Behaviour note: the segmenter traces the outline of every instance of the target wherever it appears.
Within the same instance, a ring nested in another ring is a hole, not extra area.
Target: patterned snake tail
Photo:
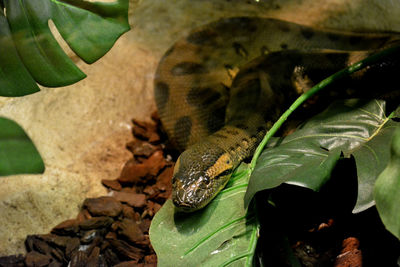
[[[180,151],[184,151],[177,160],[173,177],[173,203],[182,211],[194,211],[206,206],[226,184],[234,170],[244,159],[250,157],[268,129],[286,107],[288,102],[330,74],[368,55],[372,51],[380,48],[397,39],[399,35],[344,33],[315,29],[296,24],[272,19],[236,17],[222,19],[194,30],[186,36],[175,43],[165,54],[159,64],[155,78],[155,98],[161,119],[170,139]]]

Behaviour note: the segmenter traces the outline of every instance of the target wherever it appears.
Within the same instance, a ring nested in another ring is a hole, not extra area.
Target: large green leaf
[[[23,130],[23,129],[14,122],[8,119],[0,117],[0,139],[0,176],[25,173],[43,173],[44,169],[44,164],[38,152],[30,139]]]
[[[150,229],[150,236],[151,242],[157,254],[159,266],[251,266],[258,235],[259,225],[253,212],[246,213],[244,206],[243,199],[246,189],[249,176],[249,169],[243,166],[234,175],[224,190],[207,206],[203,209],[194,213],[176,213],[171,200],[167,201],[153,219]]]
[[[121,34],[129,30],[127,15],[128,7],[128,0],[118,0],[114,3],[92,2],[73,0],[4,0],[5,15],[1,9],[0,22],[1,26],[0,35],[1,58],[0,95],[7,96],[19,96],[35,92],[39,90],[34,81],[49,87],[69,85],[82,79],[85,75],[62,50],[53,36],[48,25],[49,20],[53,21],[61,35],[76,54],[88,63],[92,63],[107,52]]]
[[[298,185],[317,190],[326,182],[342,151],[346,157],[354,156],[357,165],[358,185],[358,198],[354,212],[359,212],[366,209],[374,204],[372,190],[378,176],[388,164],[390,151],[389,147],[395,126],[400,124],[385,116],[385,102],[377,100],[348,100],[334,103],[323,112],[310,120],[294,133],[281,140],[279,144],[264,150],[259,159],[250,180],[245,199],[246,206],[250,201],[256,192],[275,187],[285,182]]]
[[[4,15],[3,10],[1,10],[0,13],[0,96],[21,96],[37,92],[39,89],[36,83],[23,64],[20,59],[11,36],[8,23]]]
[[[385,170],[380,174],[375,184],[374,195],[378,212],[386,228],[400,240],[400,127],[397,127],[392,141],[391,150],[391,158],[389,163]]]

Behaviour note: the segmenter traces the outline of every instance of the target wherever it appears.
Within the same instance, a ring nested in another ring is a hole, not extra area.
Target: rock
[[[107,216],[114,217],[118,216],[121,212],[122,211],[122,207],[121,203],[114,198],[113,197],[103,196],[104,197],[94,198],[89,198],[85,200],[83,206],[87,208],[90,213],[94,216]]]

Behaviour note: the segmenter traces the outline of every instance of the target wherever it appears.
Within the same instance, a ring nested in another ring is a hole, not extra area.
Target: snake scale
[[[160,61],[155,76],[155,99],[162,123],[170,139],[182,153],[176,163],[173,176],[173,202],[179,210],[190,212],[203,208],[226,184],[235,168],[245,159],[251,156],[267,130],[287,107],[287,103],[319,81],[342,68],[363,58],[398,39],[398,34],[369,34],[338,32],[313,28],[275,19],[252,17],[235,17],[221,19],[193,30],[186,36],[177,41],[164,55]],[[369,77],[381,67],[391,64],[381,64],[366,71]],[[374,83],[374,78],[369,78],[363,85]],[[352,80],[361,80],[355,74]]]

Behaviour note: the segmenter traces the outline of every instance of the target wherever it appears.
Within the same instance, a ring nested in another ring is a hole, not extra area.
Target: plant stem
[[[339,71],[325,79],[313,87],[308,91],[299,96],[288,109],[281,116],[274,124],[269,130],[257,148],[253,156],[252,160],[250,164],[250,169],[251,173],[254,170],[257,160],[265,146],[269,140],[277,131],[292,113],[301,105],[308,99],[324,88],[331,83],[349,75],[365,67],[374,63],[383,58],[391,55],[400,49],[400,45],[399,45],[383,50],[345,68]]]

